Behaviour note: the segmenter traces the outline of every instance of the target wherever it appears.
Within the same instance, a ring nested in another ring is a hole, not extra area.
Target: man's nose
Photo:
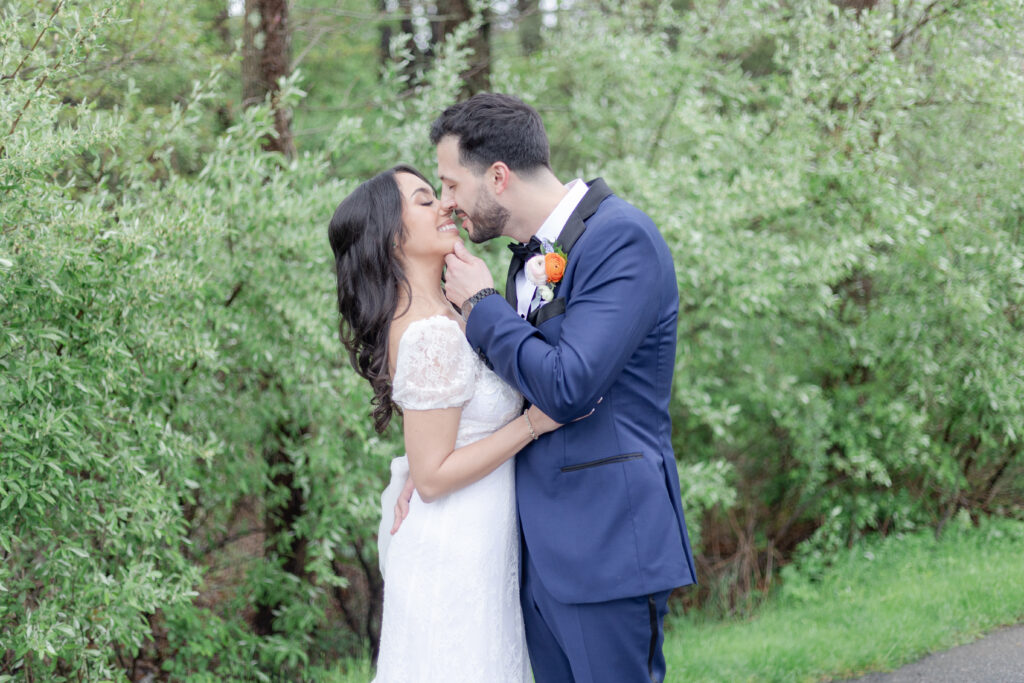
[[[442,189],[440,200],[441,209],[446,212],[451,212],[456,208],[456,204],[451,192],[446,189]]]

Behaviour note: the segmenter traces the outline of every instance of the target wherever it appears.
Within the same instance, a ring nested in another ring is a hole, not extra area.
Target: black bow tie
[[[508,244],[508,248],[512,251],[515,257],[520,259],[524,262],[533,256],[542,253],[542,243],[534,236],[527,243],[523,244],[514,242]]]

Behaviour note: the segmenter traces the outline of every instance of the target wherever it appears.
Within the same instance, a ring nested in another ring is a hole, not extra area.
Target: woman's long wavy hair
[[[394,175],[401,172],[412,174],[430,183],[418,170],[405,165],[398,165],[364,182],[340,203],[330,222],[328,234],[335,258],[338,305],[340,315],[339,336],[357,373],[369,381],[374,391],[372,415],[376,432],[383,433],[398,407],[391,400],[391,383],[388,364],[388,333],[398,305],[399,286],[409,292],[409,284],[397,254],[404,239],[404,227],[402,221],[402,198]]]

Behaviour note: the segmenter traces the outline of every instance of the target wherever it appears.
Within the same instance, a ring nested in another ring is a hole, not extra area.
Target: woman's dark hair
[[[388,364],[388,332],[397,307],[399,286],[409,291],[409,284],[396,253],[404,238],[402,218],[402,197],[395,177],[396,173],[410,173],[429,183],[421,173],[410,166],[398,165],[364,182],[339,204],[330,222],[328,236],[335,258],[338,305],[340,315],[339,336],[357,373],[369,381],[374,391],[372,414],[376,431],[381,434],[387,427],[397,407],[390,399],[391,383]]]
[[[550,168],[548,139],[540,116],[535,109],[514,96],[497,93],[479,93],[468,99],[449,107],[433,122],[430,133],[431,143],[436,146],[443,138],[450,135],[458,139],[460,163],[480,173],[497,161],[503,162],[515,173],[529,174],[543,168]]]

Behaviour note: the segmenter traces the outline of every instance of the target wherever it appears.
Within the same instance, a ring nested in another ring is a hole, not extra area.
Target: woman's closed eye
[[[426,187],[420,187],[415,190],[412,195],[416,200],[419,205],[428,207],[434,205],[437,201],[436,195],[433,192],[432,188]]]

